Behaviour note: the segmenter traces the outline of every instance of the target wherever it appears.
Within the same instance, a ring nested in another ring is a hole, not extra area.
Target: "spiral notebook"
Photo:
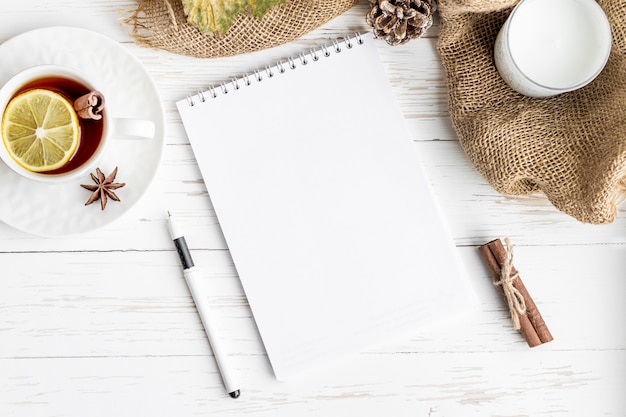
[[[465,275],[457,260],[456,250],[434,201],[375,46],[375,40],[368,35],[357,35],[325,44],[178,101],[177,106],[277,380],[283,380],[343,360],[375,346],[420,335],[422,326],[468,309],[468,297]]]

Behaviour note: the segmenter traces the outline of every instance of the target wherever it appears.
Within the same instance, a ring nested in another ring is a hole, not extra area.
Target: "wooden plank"
[[[415,144],[418,153],[439,204],[457,245],[480,245],[496,237],[508,236],[518,245],[583,245],[605,243],[626,244],[626,206],[622,205],[615,223],[604,225],[583,224],[557,210],[541,195],[509,197],[498,194],[472,167],[457,142],[429,141]],[[209,249],[226,249],[225,244],[191,149],[188,145],[168,145],[157,180],[140,203],[121,219],[103,229],[83,236],[34,240],[29,236],[0,223],[0,251],[63,251],[84,250],[166,250],[171,247],[166,235],[165,210],[171,210],[181,216],[183,224],[198,247]]]
[[[168,416],[177,415],[264,416],[381,415],[433,417],[458,415],[477,417],[566,415],[573,417],[604,416],[622,417],[625,409],[623,400],[625,363],[623,351],[593,351],[589,352],[551,352],[544,354],[517,352],[514,358],[508,352],[430,353],[395,355],[365,355],[361,367],[339,366],[332,375],[286,384],[276,382],[258,356],[239,357],[235,369],[241,380],[242,396],[235,401],[226,396],[209,356],[127,357],[0,360],[0,406],[5,416],[52,416],[83,417],[87,412],[90,416],[133,415]]]
[[[207,355],[210,351],[202,327],[183,279],[177,256],[173,249],[163,252],[97,252],[0,254],[0,263],[3,267],[0,303],[0,358],[182,355]],[[626,349],[626,335],[620,320],[626,311],[622,296],[626,291],[626,284],[621,273],[626,267],[626,245],[604,245],[600,246],[516,246],[515,264],[556,340],[538,348],[544,351]],[[417,329],[402,340],[389,341],[371,350],[377,352],[474,352],[486,350],[524,352],[528,349],[522,337],[512,329],[506,306],[474,247],[459,248],[477,303],[475,312],[457,320],[430,328]],[[237,355],[262,355],[263,351],[245,296],[227,251],[194,250],[195,263],[203,272],[209,302],[214,306],[224,332]]]

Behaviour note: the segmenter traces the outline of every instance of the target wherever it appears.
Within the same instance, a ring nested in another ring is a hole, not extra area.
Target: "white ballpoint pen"
[[[228,367],[225,353],[222,349],[221,342],[217,336],[216,328],[212,321],[210,307],[207,303],[202,294],[198,293],[198,287],[195,267],[184,236],[177,228],[169,212],[168,214],[170,234],[176,248],[183,267],[183,273],[184,277],[197,309],[210,344],[226,390],[230,397],[237,398],[241,395],[237,385],[234,384]]]

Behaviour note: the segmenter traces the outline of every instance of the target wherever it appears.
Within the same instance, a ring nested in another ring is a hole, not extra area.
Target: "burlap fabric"
[[[126,21],[132,28],[132,36],[138,44],[179,54],[205,58],[230,56],[273,47],[292,41],[318,27],[352,7],[359,0],[288,0],[284,5],[273,7],[260,19],[252,15],[240,15],[229,30],[222,36],[217,37],[210,34],[204,34],[187,23],[181,0],[138,0],[138,7]]]
[[[583,89],[545,99],[524,97],[510,89],[500,77],[494,65],[493,49],[497,33],[518,0],[440,0],[441,27],[438,48],[447,77],[449,92],[449,113],[463,149],[477,169],[497,191],[505,195],[521,195],[542,191],[555,207],[581,221],[588,223],[611,223],[617,215],[617,205],[626,197],[626,0],[598,0],[609,18],[613,33],[612,52],[606,67],[597,79]]]

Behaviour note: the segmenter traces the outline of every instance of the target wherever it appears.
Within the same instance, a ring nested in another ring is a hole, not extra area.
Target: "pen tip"
[[[167,212],[168,217],[171,217],[171,215],[168,209]]]
[[[236,390],[234,391],[229,393],[230,397],[233,398],[238,398],[240,395],[240,390]]]

